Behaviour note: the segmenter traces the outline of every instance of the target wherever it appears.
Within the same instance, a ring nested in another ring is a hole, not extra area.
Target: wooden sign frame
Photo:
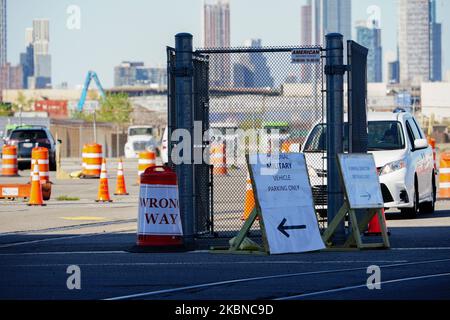
[[[345,183],[343,184],[345,195],[345,200],[344,204],[335,217],[329,224],[322,237],[324,242],[328,245],[329,248],[336,248],[330,241],[340,223],[345,220],[346,216],[348,214],[352,229],[350,234],[342,248],[350,248],[355,247],[359,249],[374,249],[379,248],[390,249],[390,243],[386,224],[383,213],[384,206],[380,208],[364,209],[368,212],[358,221],[355,210],[361,210],[360,208],[356,209],[351,208],[348,200],[348,190],[346,190]],[[362,242],[361,233],[367,230],[368,223],[377,215],[381,230],[381,234],[383,241],[382,243],[371,243],[365,244]],[[344,182],[342,171],[342,164],[339,156],[337,157],[340,179]]]

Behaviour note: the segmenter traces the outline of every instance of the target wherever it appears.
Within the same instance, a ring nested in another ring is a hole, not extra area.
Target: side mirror
[[[428,148],[428,141],[425,139],[416,139],[414,142],[414,148],[415,150],[419,150]]]

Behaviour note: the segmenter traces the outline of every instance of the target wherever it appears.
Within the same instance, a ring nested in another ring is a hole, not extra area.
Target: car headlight
[[[406,163],[404,160],[401,160],[393,162],[387,164],[382,168],[380,172],[380,176],[383,175],[392,173],[396,171],[398,171],[406,167]]]

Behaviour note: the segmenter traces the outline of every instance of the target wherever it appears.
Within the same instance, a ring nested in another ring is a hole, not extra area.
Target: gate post
[[[193,36],[188,33],[180,33],[175,36],[175,84],[176,92],[175,97],[176,129],[182,129],[187,130],[190,134],[191,143],[189,144],[190,152],[190,159],[184,158],[183,162],[176,166],[176,172],[178,177],[179,203],[182,220],[184,239],[185,246],[191,248],[194,246],[194,189],[193,176],[192,145],[194,121],[193,112],[193,62],[192,58],[193,50]]]
[[[343,42],[343,36],[338,33],[331,33],[326,35],[326,61],[325,72],[326,76],[327,126],[327,203],[327,216],[328,222],[332,221],[344,203],[344,198],[342,186],[339,175],[337,156],[339,153],[343,153],[343,140],[344,134],[343,130],[344,116],[344,106],[343,108],[344,98],[343,89],[344,75],[346,68],[343,64],[343,57],[344,53]],[[334,244],[343,244],[345,240],[345,226],[343,220],[336,229],[335,235],[333,239]]]

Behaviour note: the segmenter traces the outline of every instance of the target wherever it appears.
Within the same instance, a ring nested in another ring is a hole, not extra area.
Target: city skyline
[[[6,0],[0,0],[0,67],[1,67],[6,64],[7,60],[7,22],[6,24],[7,18],[7,4]]]
[[[114,77],[113,68],[122,60],[143,61],[150,66],[165,66],[165,45],[173,46],[174,36],[177,32],[191,32],[194,36],[194,46],[202,47],[202,21],[203,1],[192,1],[188,4],[178,0],[171,1],[171,6],[158,2],[147,3],[137,0],[131,2],[128,9],[118,10],[114,8],[103,9],[102,24],[97,23],[95,16],[104,1],[100,0],[99,5],[80,0],[81,18],[81,30],[69,30],[66,26],[67,15],[66,11],[71,2],[64,0],[53,5],[50,12],[45,5],[49,0],[41,0],[42,6],[35,2],[29,3],[29,10],[24,10],[26,0],[18,0],[8,4],[8,57],[11,64],[19,63],[19,53],[24,51],[23,33],[34,18],[49,18],[52,31],[52,57],[54,86],[66,80],[71,87],[81,84],[88,69],[96,70],[106,86],[112,86]],[[248,38],[261,38],[265,45],[294,45],[300,43],[301,33],[301,18],[300,9],[307,1],[283,1],[284,6],[275,10],[270,1],[259,1],[258,16],[249,16],[247,9],[255,5],[255,1],[241,2],[230,0],[231,46],[239,46]],[[397,29],[396,5],[394,1],[382,0],[377,1],[381,14],[381,30]],[[443,73],[450,69],[450,62],[445,55],[449,50],[450,46],[448,38],[448,17],[443,16],[443,9],[450,9],[450,4],[439,0],[438,5],[438,22],[443,23],[442,29],[444,66]],[[353,1],[352,16],[352,32],[355,38],[354,26],[357,20],[370,18],[369,8],[373,1]],[[382,41],[384,54],[396,52],[396,32],[384,32]],[[168,8],[175,5],[185,14],[186,18],[182,19],[171,18],[171,22],[164,31],[154,26],[170,17]],[[134,26],[123,23],[117,26],[111,21],[118,18],[119,11],[126,22],[136,15]],[[144,19],[145,15],[134,10],[141,8],[153,8],[151,18]],[[264,23],[270,17],[275,23]],[[384,61],[383,71],[388,62]],[[146,21],[152,22],[147,26]],[[98,39],[102,39],[101,46]]]

